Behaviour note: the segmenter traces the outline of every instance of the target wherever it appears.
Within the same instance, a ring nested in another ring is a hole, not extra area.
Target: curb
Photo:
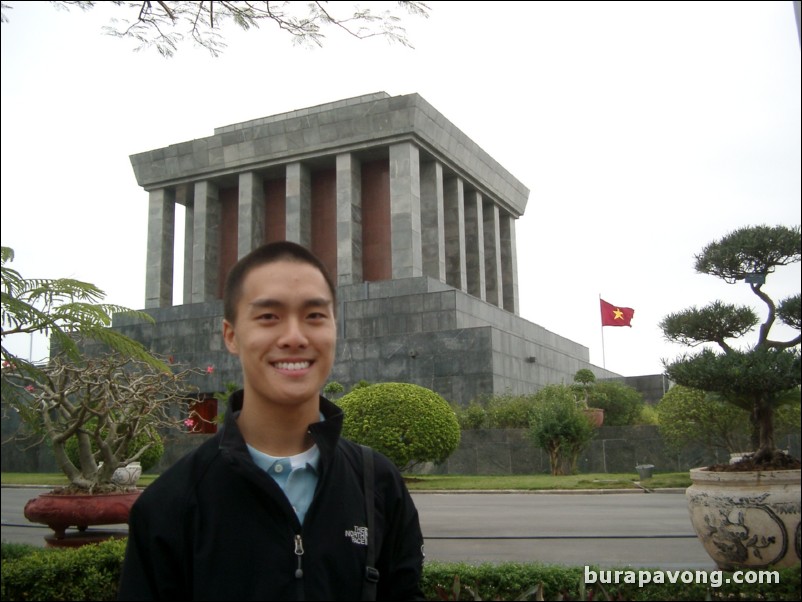
[[[583,495],[627,494],[665,493],[678,494],[685,494],[686,488],[662,488],[660,489],[575,489],[564,490],[560,489],[546,490],[433,490],[427,490],[409,489],[410,494],[414,495],[421,494],[538,494],[542,495],[557,494],[568,495],[572,494]]]
[[[569,495],[567,494],[588,495],[663,493],[685,494],[686,488],[670,488],[648,489],[642,487],[637,489],[577,489],[523,490],[515,489],[493,490],[459,490],[437,489],[409,489],[410,494],[538,494],[542,495],[555,494]],[[53,489],[58,486],[52,485],[30,484],[2,484],[1,488]]]

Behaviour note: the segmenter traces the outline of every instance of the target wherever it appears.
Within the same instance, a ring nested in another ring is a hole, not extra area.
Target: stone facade
[[[303,244],[319,255],[338,283],[339,348],[332,378],[347,388],[358,382],[405,381],[431,388],[450,400],[464,405],[480,395],[505,392],[530,393],[550,383],[571,382],[577,369],[591,368],[599,379],[619,376],[589,364],[589,349],[519,317],[515,221],[525,211],[529,190],[417,94],[392,97],[381,92],[219,128],[210,136],[131,156],[137,181],[150,195],[145,307],[157,319],[154,327],[115,319],[115,327],[181,363],[214,367],[214,373],[200,385],[203,392],[221,390],[227,382],[239,382],[239,365],[223,348],[221,337],[221,293],[225,275],[236,260],[264,242],[287,239]],[[175,220],[176,203],[186,207],[183,284],[184,305],[173,307]]]

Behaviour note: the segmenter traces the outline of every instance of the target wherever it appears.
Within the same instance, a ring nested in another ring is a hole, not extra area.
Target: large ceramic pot
[[[45,538],[49,545],[58,546],[72,546],[101,540],[110,536],[124,532],[97,532],[93,534],[84,534],[89,526],[127,524],[131,508],[142,491],[135,489],[119,493],[66,495],[58,493],[46,493],[27,501],[24,510],[24,516],[32,522],[47,524],[56,534]],[[80,534],[68,536],[65,530],[71,527],[76,527]]]
[[[730,571],[768,567],[788,567],[799,563],[802,555],[800,537],[800,470],[755,471],[741,472],[717,472],[699,468],[690,470],[692,485],[686,491],[691,521],[705,549],[721,569]]]
[[[600,408],[586,408],[582,411],[591,423],[594,428],[599,428],[603,425],[604,417],[604,410]]]

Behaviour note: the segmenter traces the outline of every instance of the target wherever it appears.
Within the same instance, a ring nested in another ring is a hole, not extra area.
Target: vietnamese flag
[[[600,299],[601,311],[601,316],[602,326],[627,326],[631,327],[630,323],[634,315],[634,309],[630,308],[617,306]]]

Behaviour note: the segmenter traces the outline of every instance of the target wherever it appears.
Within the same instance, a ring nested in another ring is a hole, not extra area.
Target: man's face
[[[224,340],[229,351],[239,357],[242,366],[246,399],[262,403],[285,405],[317,404],[319,392],[328,377],[333,364],[336,348],[336,330],[331,293],[324,277],[316,267],[306,263],[288,260],[280,260],[252,269],[245,277],[234,324],[224,321]]]

